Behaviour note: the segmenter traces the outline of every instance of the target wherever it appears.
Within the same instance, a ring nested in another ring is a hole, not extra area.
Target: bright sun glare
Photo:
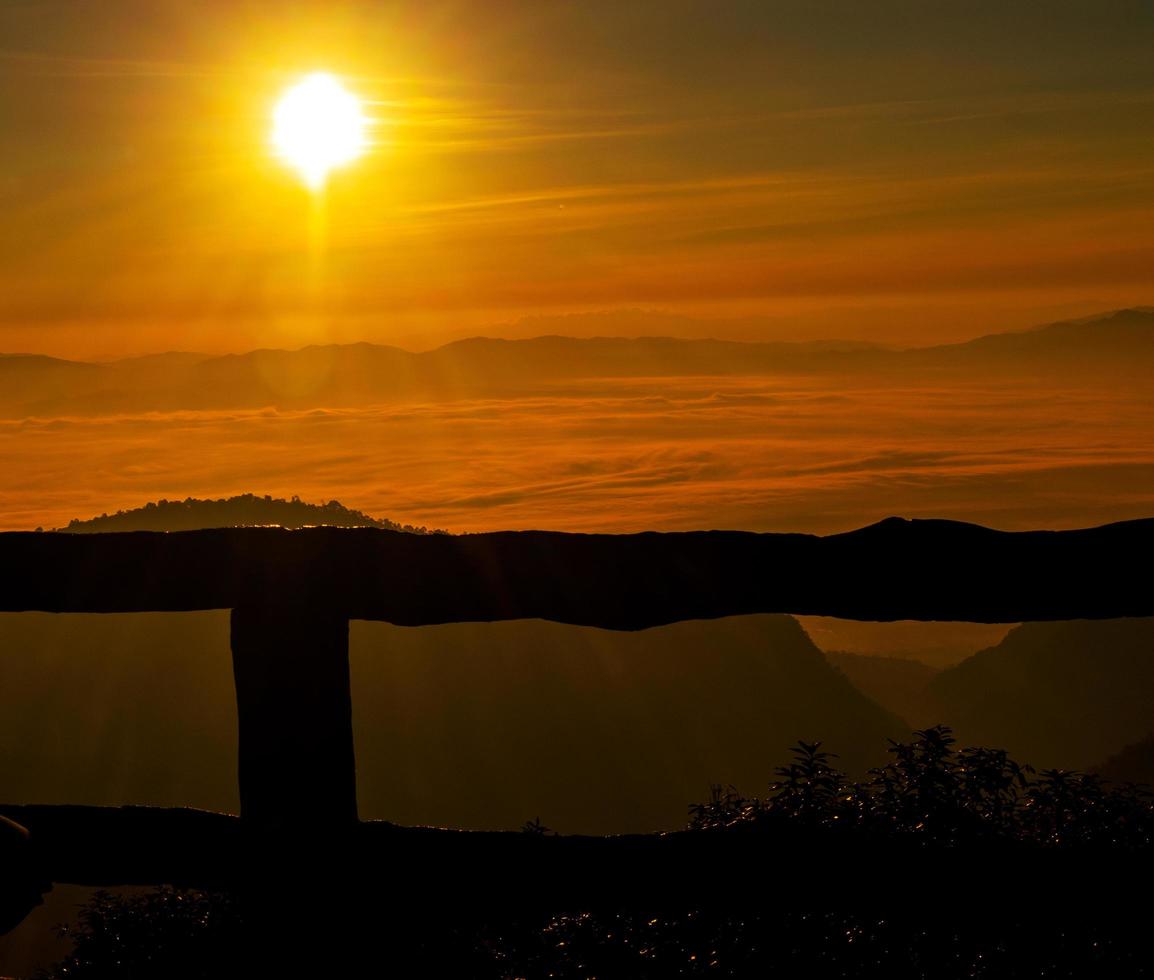
[[[318,72],[307,76],[287,90],[277,103],[273,115],[272,143],[278,156],[298,171],[308,186],[315,190],[323,186],[330,171],[359,157],[367,146],[367,119],[363,112],[361,100],[345,88],[338,79],[327,73]]]

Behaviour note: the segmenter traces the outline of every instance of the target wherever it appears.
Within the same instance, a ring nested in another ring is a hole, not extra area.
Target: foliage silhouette
[[[61,933],[72,940],[73,950],[65,960],[41,976],[45,978],[166,978],[170,980],[197,980],[220,975],[221,965],[230,962],[239,943],[240,925],[236,900],[228,895],[167,887],[129,895],[98,891],[81,910],[76,927],[61,927]]]
[[[1133,849],[1149,848],[1154,827],[1154,809],[1148,789],[1130,784],[1111,786],[1094,774],[1049,769],[1039,772],[1010,758],[1004,750],[972,747],[958,749],[949,727],[937,726],[916,732],[910,742],[891,742],[889,763],[870,771],[868,780],[852,784],[830,764],[833,757],[815,744],[801,742],[794,748],[795,762],[776,771],[779,777],[764,799],[746,799],[733,790],[723,792],[715,786],[710,802],[690,806],[690,824],[693,829],[714,830],[748,826],[804,825],[870,840],[899,839],[929,846],[961,847],[1000,842],[1035,848],[1103,847]]]
[[[661,980],[686,977],[884,978],[888,980],[941,980],[1110,976],[1114,980],[1151,975],[1142,904],[1010,909],[993,916],[983,902],[948,904],[931,894],[894,908],[846,908],[831,880],[829,909],[800,908],[788,900],[788,882],[776,879],[772,868],[718,868],[716,888],[689,907],[638,908],[542,909],[523,915],[483,908],[447,915],[379,900],[378,905],[350,911],[349,932],[333,942],[360,944],[367,974],[468,976],[480,980]],[[713,787],[710,800],[690,807],[690,830],[702,833],[758,833],[803,828],[815,848],[834,841],[865,850],[894,840],[931,850],[986,849],[1000,857],[1007,882],[1020,872],[1015,854],[1055,855],[1057,851],[1131,853],[1149,849],[1154,816],[1150,793],[1136,786],[1111,787],[1095,776],[1056,770],[1035,771],[995,749],[957,747],[950,729],[939,726],[916,732],[911,741],[890,743],[890,761],[858,783],[848,781],[819,743],[798,742],[792,763],[779,768],[765,798],[746,798],[733,788]],[[243,905],[232,897],[166,889],[128,897],[97,894],[72,933],[74,952],[42,980],[131,977],[135,980],[183,980],[244,975],[232,950],[244,931]],[[753,878],[778,901],[765,905],[728,901],[738,877]],[[528,834],[547,833],[538,818],[521,828]],[[290,907],[282,940],[291,955]]]
[[[273,525],[294,528],[322,525],[349,527],[371,527],[417,534],[442,534],[447,532],[374,518],[360,511],[348,508],[335,499],[323,504],[310,504],[295,496],[288,499],[246,494],[212,500],[189,497],[184,500],[162,499],[128,511],[121,510],[111,515],[106,513],[87,520],[72,519],[64,530],[74,533],[101,533],[162,528],[168,530],[191,530],[227,527]]]

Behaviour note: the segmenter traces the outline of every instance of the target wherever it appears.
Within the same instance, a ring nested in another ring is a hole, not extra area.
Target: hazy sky
[[[1148,0],[774,0],[285,2],[0,0],[0,348],[82,356],[179,348],[216,350],[361,339],[409,344],[535,313],[639,306],[711,316],[765,315],[767,334],[854,336],[913,343],[934,341],[1154,300],[1154,11]],[[323,257],[310,250],[319,218],[306,190],[268,151],[269,114],[280,90],[314,68],[334,71],[369,102],[377,147],[329,185]]]

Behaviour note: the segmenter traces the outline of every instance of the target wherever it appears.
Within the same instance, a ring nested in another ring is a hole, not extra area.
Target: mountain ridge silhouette
[[[981,651],[930,679],[927,688],[933,710],[970,743],[998,745],[1038,765],[1085,769],[1104,762],[1127,746],[1142,741],[1154,727],[1149,708],[1154,699],[1154,618],[1025,623],[1012,629],[1001,643]]]
[[[820,342],[756,342],[659,337],[571,337],[548,335],[528,339],[468,338],[420,352],[366,342],[307,346],[294,351],[268,348],[218,356],[176,352],[97,363],[59,359],[37,354],[0,354],[0,415],[7,417],[266,407],[333,407],[531,393],[559,383],[602,378],[791,374],[839,377],[883,376],[955,371],[985,377],[1017,374],[1026,377],[1072,376],[1084,381],[1143,380],[1154,366],[1154,310],[1136,307],[1076,321],[1064,321],[1024,331],[987,335],[959,344],[899,349],[836,345]]]

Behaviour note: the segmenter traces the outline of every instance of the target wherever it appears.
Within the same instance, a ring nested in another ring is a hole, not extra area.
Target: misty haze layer
[[[591,382],[522,398],[488,398],[367,408],[176,413],[0,422],[0,501],[5,529],[63,526],[72,518],[141,505],[147,500],[256,491],[319,500],[332,498],[409,523],[465,531],[513,528],[625,531],[702,528],[827,531],[850,529],[891,514],[968,518],[1004,528],[1085,526],[1149,514],[1154,502],[1154,399],[1146,392],[973,383],[883,388],[760,378],[664,378]]]
[[[1154,311],[1131,310],[1021,333],[993,335],[958,345],[900,351],[844,346],[607,338],[465,341],[422,354],[369,345],[255,352],[239,356],[164,355],[102,365],[32,357],[0,357],[0,523],[10,529],[63,526],[69,519],[139,506],[149,500],[255,493],[341,502],[407,523],[458,532],[526,528],[616,531],[709,528],[827,532],[854,529],[892,514],[968,519],[1008,529],[1083,526],[1148,515],[1154,508],[1154,400],[1147,381],[1154,370]]]

